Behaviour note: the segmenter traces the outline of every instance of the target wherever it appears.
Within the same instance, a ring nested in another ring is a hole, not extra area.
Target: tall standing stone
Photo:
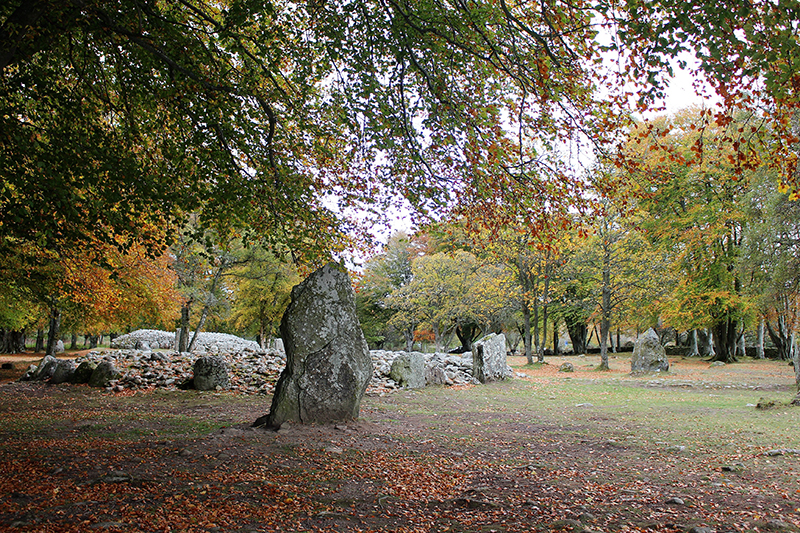
[[[669,368],[669,363],[666,354],[665,349],[661,344],[658,334],[651,328],[636,340],[631,360],[631,374],[644,374],[654,372],[666,372]]]
[[[473,344],[472,350],[473,360],[473,376],[482,383],[501,380],[510,378],[512,374],[507,364],[506,353],[506,340],[504,334],[497,334],[491,333]]]
[[[286,366],[278,381],[269,414],[256,421],[255,425],[278,427],[285,422],[308,423],[324,423],[357,418],[364,393],[373,373],[373,366],[368,347],[356,314],[355,297],[348,275],[332,263],[316,271],[291,291],[291,302],[282,319],[280,329],[286,353]]]

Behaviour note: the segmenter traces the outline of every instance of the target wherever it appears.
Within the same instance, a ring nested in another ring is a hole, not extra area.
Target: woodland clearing
[[[523,358],[509,358],[513,368],[529,378],[462,388],[432,387],[364,398],[360,420],[345,424],[283,427],[279,432],[250,428],[250,424],[269,409],[270,397],[188,391],[162,391],[115,394],[82,386],[7,382],[0,387],[0,531],[254,532],[259,531],[609,531],[750,531],[800,531],[800,408],[787,406],[795,394],[793,369],[784,362],[751,360],[715,368],[700,360],[671,357],[672,369],[667,375],[628,377],[629,357],[611,357],[611,372],[597,372],[598,357],[549,357],[546,365],[526,366]],[[563,361],[573,362],[575,373],[558,373]]]

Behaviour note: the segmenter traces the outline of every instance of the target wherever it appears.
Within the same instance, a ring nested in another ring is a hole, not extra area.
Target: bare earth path
[[[612,372],[596,373],[597,357],[548,358],[549,365],[527,369],[520,358],[510,362],[531,377],[467,389],[433,388],[365,398],[360,421],[340,425],[283,428],[280,432],[250,429],[249,424],[268,410],[270,397],[174,391],[115,395],[82,386],[10,383],[0,386],[0,531],[254,532],[259,531],[445,531],[463,532],[546,531],[800,531],[800,454],[800,408],[785,406],[794,395],[793,370],[781,362],[753,361],[714,369],[702,361],[675,359],[669,375],[629,378],[626,358],[612,359]],[[572,375],[556,372],[563,359],[577,367]],[[776,403],[770,410],[754,408],[769,401]]]

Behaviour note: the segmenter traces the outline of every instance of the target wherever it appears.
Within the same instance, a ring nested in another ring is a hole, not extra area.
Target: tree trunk
[[[405,339],[406,352],[409,352],[413,351],[414,335],[414,328],[405,328],[403,331],[404,341]]]
[[[36,341],[34,351],[37,353],[41,353],[44,349],[44,330],[41,328],[37,328],[37,334]]]
[[[191,298],[184,302],[181,308],[181,322],[179,339],[178,344],[178,351],[182,353],[184,352],[188,352],[189,332],[189,328],[191,307],[193,303],[193,298]]]
[[[573,347],[573,353],[577,355],[586,353],[588,326],[584,321],[576,319],[574,316],[568,315],[565,318],[565,322],[568,334]]]
[[[540,340],[539,317],[539,311],[538,298],[535,298],[533,305],[532,321],[534,348],[537,355],[537,362],[543,362],[544,360],[540,353]]]
[[[695,328],[689,332],[690,348],[689,352],[686,357],[699,357],[700,353],[698,343],[698,332]]]
[[[765,359],[764,344],[764,336],[765,328],[763,316],[759,322],[758,330],[757,349],[757,355],[758,359]]]
[[[735,357],[739,358],[740,357],[746,357],[746,341],[744,329],[742,329],[739,334],[737,342],[736,341]]]
[[[71,338],[70,349],[75,350],[77,349],[78,335],[75,333],[71,333]]]
[[[434,324],[432,328],[434,335],[435,352],[440,353],[445,352],[443,344],[443,335],[440,330],[439,326]]]
[[[523,340],[525,355],[528,364],[533,364],[531,330],[531,312],[527,301],[524,301],[522,307],[523,321],[521,333]]]
[[[791,341],[793,334],[787,326],[784,316],[779,316],[775,329],[770,321],[766,321],[767,332],[768,332],[770,338],[777,349],[779,358],[786,361],[791,360],[792,354],[792,345]]]
[[[465,324],[464,326],[456,326],[455,333],[461,344],[460,350],[462,353],[471,351],[473,342],[480,334],[480,329],[477,324]]]
[[[553,325],[553,355],[559,355],[559,344],[558,325],[558,321],[559,320],[555,319]]]
[[[544,353],[547,342],[549,306],[549,296],[551,272],[552,269],[550,264],[550,251],[548,250],[545,254],[545,277],[543,291],[542,320],[542,342],[539,348],[539,354],[538,356],[539,362],[544,362]]]
[[[738,336],[738,321],[727,316],[727,318],[713,327],[712,330],[716,343],[716,354],[708,360],[712,361],[721,361],[725,363],[731,363],[736,362],[736,343]]]
[[[25,336],[23,331],[0,330],[0,353],[12,354],[23,353],[25,352]]]
[[[219,281],[223,273],[228,268],[228,262],[224,259],[222,259],[216,271],[210,288],[209,289],[205,304],[197,327],[189,345],[187,351],[191,352],[194,348],[200,332],[203,328],[204,324],[215,298],[214,294]]]
[[[50,312],[49,327],[46,355],[55,355],[55,351],[60,335],[61,312],[56,306],[52,307]]]

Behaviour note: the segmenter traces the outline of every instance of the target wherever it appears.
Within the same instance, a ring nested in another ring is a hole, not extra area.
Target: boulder
[[[641,335],[635,344],[631,360],[631,374],[637,375],[655,372],[666,372],[669,368],[669,363],[666,355],[665,348],[661,345],[660,340],[656,332],[651,327],[648,331]]]
[[[31,365],[26,373],[21,379],[21,381],[44,381],[50,379],[56,371],[59,361],[59,360],[49,354],[40,361],[38,365]]]
[[[443,367],[435,363],[427,365],[426,364],[425,381],[426,386],[435,385],[443,385],[447,384],[448,379],[445,371]]]
[[[559,368],[559,372],[574,372],[574,365],[569,362],[565,362],[561,364]]]
[[[193,385],[195,389],[203,391],[222,389],[228,389],[230,386],[230,382],[227,362],[222,356],[205,356],[197,359],[193,367],[194,371]]]
[[[504,334],[497,334],[491,333],[473,344],[472,352],[473,368],[473,374],[476,379],[483,383],[511,378],[512,374],[506,362],[506,342]]]
[[[415,353],[404,353],[395,358],[391,366],[389,377],[402,386],[410,388],[423,388],[426,384],[426,364],[424,354],[413,352]]]
[[[59,339],[59,341],[58,339],[54,348],[54,353],[56,354],[60,354],[65,352],[65,347],[63,341]]]
[[[108,361],[104,361],[99,363],[92,373],[88,381],[89,386],[94,387],[107,387],[110,381],[117,379],[120,375],[112,362]]]
[[[307,279],[292,289],[291,301],[282,319],[280,329],[286,353],[286,365],[277,383],[269,414],[257,420],[255,424],[278,427],[285,422],[312,423],[324,423],[358,418],[361,401],[373,374],[373,366],[368,347],[356,313],[354,292],[348,275],[331,263],[312,273]]]
[[[55,370],[50,379],[50,384],[58,384],[71,382],[75,373],[77,364],[72,360],[58,360]]]
[[[144,340],[137,340],[134,347],[137,350],[145,352],[149,352],[153,350],[152,349],[149,342],[148,342]]]
[[[97,366],[97,364],[89,361],[82,361],[77,367],[72,377],[72,382],[77,384],[81,384],[88,383],[93,373]]]

